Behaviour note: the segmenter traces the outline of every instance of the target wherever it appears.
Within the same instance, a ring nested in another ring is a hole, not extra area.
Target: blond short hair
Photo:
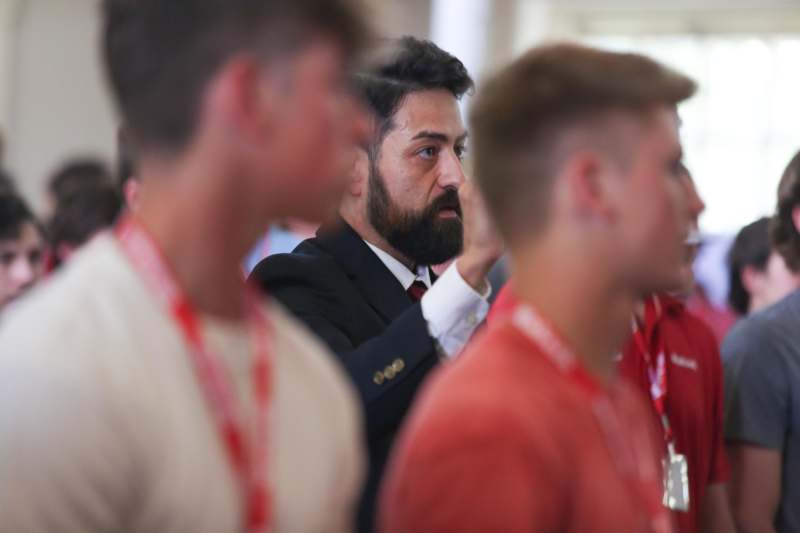
[[[673,106],[694,94],[697,86],[691,79],[647,57],[636,54],[610,52],[574,44],[560,43],[533,48],[492,77],[478,92],[471,109],[471,147],[476,178],[500,232],[508,242],[523,231],[527,233],[541,225],[554,172],[554,154],[565,134],[577,126],[590,125],[610,113],[618,111],[643,114],[659,105]]]

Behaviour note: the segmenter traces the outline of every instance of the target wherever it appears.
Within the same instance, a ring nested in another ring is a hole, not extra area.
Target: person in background
[[[427,374],[442,361],[456,357],[485,316],[490,288],[485,278],[501,251],[487,216],[469,193],[461,163],[467,135],[457,102],[473,85],[463,63],[431,42],[407,37],[391,43],[392,49],[372,71],[359,74],[354,83],[372,111],[371,139],[352,149],[356,152],[348,188],[339,209],[340,221],[322,227],[315,238],[304,242],[291,253],[270,256],[253,271],[251,278],[290,309],[336,353],[359,390],[367,415],[370,472],[359,512],[359,531],[373,532],[376,498],[383,471],[398,429]],[[454,262],[437,279],[430,267],[455,258]]]
[[[675,106],[695,93],[694,82],[644,56],[608,52],[571,44],[556,44],[532,49],[494,76],[477,94],[471,113],[475,174],[493,218],[509,249],[517,305],[508,319],[490,327],[467,348],[462,357],[444,368],[427,383],[406,424],[392,459],[383,492],[380,521],[382,533],[563,531],[568,532],[672,532],[671,517],[663,505],[656,437],[641,395],[616,378],[615,356],[629,334],[635,305],[644,296],[679,284],[691,219]]]
[[[48,181],[48,212],[51,216],[66,199],[77,191],[88,188],[108,186],[114,183],[110,172],[104,163],[96,159],[88,158],[72,159],[60,166],[51,176]]]
[[[354,390],[332,356],[281,307],[246,285],[239,266],[265,226],[283,217],[322,218],[341,196],[351,146],[366,139],[366,118],[349,85],[349,70],[371,37],[360,7],[348,0],[106,0],[102,1],[102,55],[112,94],[136,146],[136,174],[142,182],[138,208],[111,232],[97,237],[11,313],[0,327],[0,530],[19,532],[231,533],[242,532],[342,533],[351,531],[364,471],[360,412]]]
[[[45,239],[42,228],[25,202],[16,194],[8,192],[0,192],[0,313],[3,313],[9,304],[17,299],[42,279],[44,272]]]
[[[729,302],[732,309],[742,316],[758,311],[775,303],[800,287],[800,275],[789,270],[783,257],[771,246],[769,234],[770,218],[763,217],[742,228],[737,235],[728,254],[728,265],[730,272]]]
[[[84,187],[74,191],[62,199],[49,223],[49,235],[51,251],[56,267],[67,261],[75,251],[87,243],[100,232],[113,226],[122,208],[122,201],[116,188],[110,183]]]
[[[739,531],[747,533],[797,533],[800,529],[800,397],[797,393],[800,388],[800,291],[795,291],[777,303],[739,321],[723,342],[722,351],[725,362],[725,431],[732,471],[731,498],[733,512]],[[800,271],[800,152],[789,163],[779,184],[777,210],[772,222],[771,243],[792,271]]]
[[[735,533],[727,489],[730,473],[724,443],[723,408],[723,370],[717,340],[707,324],[687,310],[684,301],[695,285],[693,266],[698,246],[698,219],[705,206],[698,194],[688,170],[684,169],[681,178],[685,181],[691,218],[691,228],[679,282],[669,290],[648,297],[636,308],[632,335],[623,349],[618,368],[621,376],[633,383],[650,402],[653,423],[658,427],[663,446],[665,487],[664,504],[672,510],[678,533]]]

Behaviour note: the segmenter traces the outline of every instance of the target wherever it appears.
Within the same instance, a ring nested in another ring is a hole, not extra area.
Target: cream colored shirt
[[[0,332],[0,532],[99,532],[220,533],[241,531],[241,502],[228,460],[196,379],[180,332],[110,236],[101,236],[49,283],[36,290],[4,319]],[[269,303],[268,312],[273,328],[274,395],[270,404],[268,476],[274,492],[274,532],[349,532],[364,470],[361,419],[355,395],[334,359],[276,303]],[[213,351],[225,361],[241,396],[248,398],[250,353],[246,332],[240,325],[205,319],[204,334]]]

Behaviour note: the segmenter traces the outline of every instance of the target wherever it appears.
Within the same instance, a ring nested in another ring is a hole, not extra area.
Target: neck
[[[589,258],[580,258],[580,254],[565,254],[542,250],[512,255],[515,291],[520,300],[533,306],[551,322],[585,369],[607,387],[616,377],[615,357],[630,333],[630,321],[637,300],[630,293],[615,286],[612,279],[596,267],[603,262],[594,261]],[[534,269],[524,267],[526,265],[537,265]]]
[[[387,253],[407,267],[409,270],[413,271],[417,265],[410,259],[390,245],[386,239],[381,236],[369,222],[365,216],[356,216],[352,210],[342,209],[340,215],[362,239]]]
[[[236,192],[221,176],[230,177],[225,172],[213,172],[208,165],[185,168],[154,168],[143,165],[141,202],[136,216],[150,233],[175,274],[178,283],[200,313],[231,320],[240,320],[244,317],[246,292],[240,262],[267,226],[250,220],[246,209],[237,209]]]

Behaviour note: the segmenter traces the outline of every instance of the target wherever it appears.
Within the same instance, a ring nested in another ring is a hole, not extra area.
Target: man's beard
[[[424,209],[417,211],[403,211],[392,202],[380,173],[373,167],[370,172],[367,208],[369,221],[379,234],[394,248],[417,265],[435,265],[443,263],[455,257],[461,252],[463,244],[463,226],[461,220],[461,209],[457,191],[449,188]],[[444,209],[451,209],[459,216],[450,218],[440,218],[439,213]]]

